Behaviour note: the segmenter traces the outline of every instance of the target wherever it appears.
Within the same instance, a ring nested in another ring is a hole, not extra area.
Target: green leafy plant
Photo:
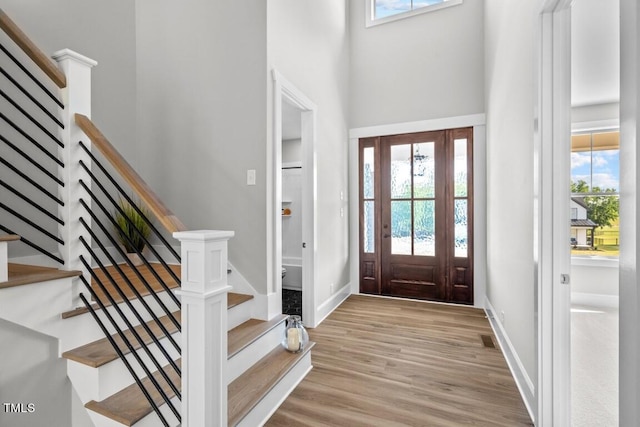
[[[120,210],[116,209],[114,216],[117,226],[115,227],[118,239],[125,249],[126,253],[134,253],[142,251],[145,245],[145,239],[149,238],[151,231],[150,225],[145,220],[141,214],[129,203],[125,200],[120,199],[119,204]],[[145,217],[149,218],[149,210],[136,202],[136,206]]]

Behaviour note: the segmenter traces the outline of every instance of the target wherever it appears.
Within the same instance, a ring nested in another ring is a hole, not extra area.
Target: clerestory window
[[[412,16],[437,10],[444,8],[461,4],[464,0],[365,0],[367,9],[366,15],[367,19],[366,25],[367,27],[397,20]]]

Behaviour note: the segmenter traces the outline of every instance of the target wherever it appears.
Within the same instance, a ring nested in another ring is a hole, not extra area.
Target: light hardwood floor
[[[502,426],[509,427],[533,425],[502,355],[498,349],[484,347],[481,335],[490,335],[497,344],[483,310],[422,302],[352,295],[317,328],[309,331],[311,339],[317,343],[312,352],[313,369],[270,419],[266,426],[385,426]]]

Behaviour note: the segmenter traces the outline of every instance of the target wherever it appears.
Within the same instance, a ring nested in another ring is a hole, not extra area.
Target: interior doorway
[[[283,302],[283,289],[290,298],[292,292],[297,292],[295,304],[301,303],[301,313],[304,324],[309,327],[316,327],[315,267],[317,258],[316,243],[317,228],[316,221],[316,161],[315,142],[316,108],[315,104],[274,69],[273,73],[274,87],[274,135],[272,171],[273,178],[272,243],[272,268],[274,292],[279,299],[278,303]],[[274,302],[274,306],[284,307]]]
[[[302,221],[304,213],[302,207],[303,182],[301,126],[301,111],[285,99],[282,103],[282,166],[281,171],[282,199],[282,314],[303,316],[302,309],[302,286],[304,274],[302,259],[303,254]]]

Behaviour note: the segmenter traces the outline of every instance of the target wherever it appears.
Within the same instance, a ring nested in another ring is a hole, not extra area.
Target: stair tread
[[[227,308],[229,309],[236,306],[241,304],[254,298],[254,296],[252,295],[245,294],[241,294],[229,292],[228,295],[228,299]]]
[[[0,235],[0,242],[4,242],[15,241],[20,240],[20,236],[12,234],[8,234],[4,235]]]
[[[149,295],[149,292],[137,277],[133,269],[126,264],[118,265],[125,275],[143,297]],[[130,298],[135,298],[133,291],[131,291],[121,274],[117,271],[115,266],[107,266],[106,269],[109,274],[123,290],[124,294]],[[155,271],[163,280],[169,289],[177,288],[179,285],[161,264],[157,263],[150,264]],[[161,292],[165,290],[159,283],[147,265],[138,267],[141,274],[147,281],[150,287],[157,292]],[[103,283],[108,284],[109,293],[118,304],[124,300],[111,284],[106,275],[107,274],[97,267],[94,272],[100,279]],[[229,293],[228,302],[228,308],[238,305],[253,298],[253,296],[249,295]],[[61,316],[64,319],[87,313],[89,310],[85,307],[79,307],[62,313]],[[92,287],[106,307],[112,304],[104,297],[104,293],[92,279]],[[181,265],[168,265],[177,277],[181,276]],[[98,304],[92,304],[93,309],[99,309]]]
[[[106,337],[62,353],[62,357],[96,368],[117,359],[118,355]],[[251,342],[257,334],[263,333],[270,329],[274,320],[267,322],[250,319],[254,321],[242,328],[238,325],[239,330],[230,334],[228,339],[229,345],[240,349],[247,345],[247,341]],[[178,329],[166,314],[158,319],[171,334],[176,333]],[[231,300],[247,301],[253,298],[253,296],[241,294],[228,293],[228,308],[233,306]],[[165,336],[155,321],[151,320],[147,324],[155,336],[160,339]],[[152,338],[146,333],[143,326],[139,325],[135,327],[146,345],[153,342]],[[112,336],[124,354],[128,354],[130,350],[118,335],[114,334]],[[136,350],[141,347],[131,330],[124,330],[125,334]],[[176,310],[173,314],[180,323],[181,320],[181,312]],[[278,321],[274,325],[283,320],[278,317]]]
[[[31,284],[46,281],[79,276],[83,273],[79,271],[69,271],[48,267],[27,265],[12,263],[8,263],[8,281],[0,283],[0,289]]]
[[[134,383],[111,396],[101,401],[91,401],[84,405],[86,408],[123,424],[127,426],[131,426],[153,411],[153,409],[137,384]],[[141,381],[144,387],[148,390],[151,397],[158,407],[165,403],[160,393],[155,388],[149,378],[145,377]],[[157,370],[152,375],[162,387],[169,400],[176,395],[170,387]],[[179,375],[168,364],[164,368],[172,382],[181,390],[181,383]],[[179,358],[176,362],[179,367],[181,366],[181,361]]]
[[[278,346],[250,368],[228,386],[228,426],[236,426],[263,398],[290,370],[299,361],[308,353],[315,344],[314,342],[309,342],[306,348],[301,353],[291,353]]]
[[[111,276],[118,285],[128,299],[136,298],[134,292],[130,289],[125,280],[118,271],[119,268],[142,296],[148,295],[149,292],[137,276],[136,271],[144,277],[150,287],[156,292],[161,292],[165,290],[155,277],[150,268],[145,265],[138,266],[135,270],[131,267],[127,264],[119,264],[117,267],[112,265],[105,267],[106,273],[99,268],[93,268],[95,274],[106,287],[116,303],[122,302],[124,300],[115,289],[108,279],[107,274]],[[180,286],[161,263],[150,263],[150,265],[157,274],[161,277],[168,288],[172,289]],[[108,301],[104,296],[105,294],[96,283],[93,279],[92,286],[101,301],[105,302],[105,306]],[[181,274],[181,265],[167,265],[179,279]]]
[[[279,315],[269,321],[265,321],[256,319],[250,319],[238,326],[230,330],[228,334],[228,358],[232,357],[246,347],[270,330],[287,319],[288,315]]]
[[[262,399],[311,349],[316,343],[310,342],[302,353],[290,353],[278,346],[230,384],[228,388],[228,425],[235,425],[245,417]],[[134,383],[100,402],[92,401],[85,404],[86,408],[119,422],[127,426],[131,426],[152,412],[152,408],[137,384]],[[148,389],[153,400],[159,406],[165,403],[162,398],[152,385],[148,378],[143,378],[142,383]],[[176,396],[157,371],[152,373],[169,398]],[[179,377],[171,367],[163,367],[173,382],[181,390],[181,383]],[[177,360],[179,367],[181,361]]]
[[[110,265],[105,267],[108,273],[103,272],[100,268],[94,268],[93,272],[101,281],[106,286],[109,293],[118,304],[124,300],[115,289],[107,277],[107,273],[112,277],[129,299],[134,299],[135,295],[115,266]],[[133,269],[126,264],[119,264],[118,266],[140,294],[143,297],[149,295],[150,293],[138,278]],[[161,263],[150,263],[153,269],[163,280],[169,289],[177,288],[179,285],[168,272]],[[149,267],[143,265],[136,268],[155,292],[162,292],[164,289],[154,276]],[[64,319],[87,313],[89,310],[85,307],[79,307],[62,313],[61,317]],[[103,296],[106,294],[99,288],[94,279],[92,279],[92,287],[105,306],[112,306],[111,302]],[[176,276],[180,278],[181,270],[181,265],[168,265]],[[91,305],[95,309],[100,309],[96,303]]]
[[[103,338],[98,340],[62,353],[62,357],[96,368],[112,361],[118,359],[118,355],[107,338]],[[159,318],[162,325],[172,334],[179,330],[167,315],[166,315]],[[140,336],[145,344],[150,344],[154,341],[145,330],[143,326],[139,325],[134,328]],[[157,323],[153,320],[146,322],[149,328],[158,339],[162,339],[164,335]],[[135,349],[141,348],[141,345],[130,330],[125,330],[124,334]],[[128,347],[118,335],[114,333],[113,338],[122,352],[127,355],[130,352]],[[176,311],[172,313],[177,320],[180,321],[181,311]]]

